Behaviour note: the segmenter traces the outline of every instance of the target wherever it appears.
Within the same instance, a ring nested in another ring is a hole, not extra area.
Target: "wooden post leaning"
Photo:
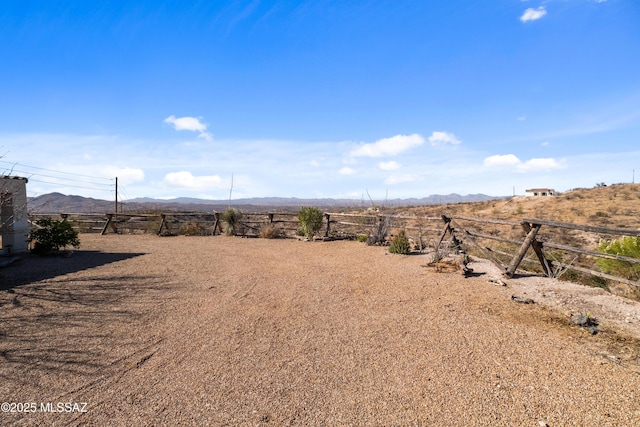
[[[534,238],[531,242],[531,246],[535,253],[542,267],[544,272],[547,277],[553,277],[552,266],[551,261],[547,260],[543,252],[542,248],[543,244]],[[528,222],[524,221],[521,224],[526,234],[530,233],[534,226],[534,225]]]
[[[522,261],[525,255],[535,238],[537,234],[541,227],[541,224],[533,224],[530,229],[518,252],[516,254],[511,261],[505,273],[506,276],[511,277],[514,275],[517,268]]]
[[[105,235],[109,226],[111,226],[111,227],[116,234],[117,232],[117,228],[115,223],[113,219],[114,214],[108,214],[110,213],[104,215],[108,218],[101,232],[101,235]]]
[[[220,229],[220,233],[222,233],[221,227],[220,224],[220,213],[218,212],[214,212],[214,223],[212,233],[212,235],[215,235],[217,230]]]
[[[456,222],[454,218],[448,218],[450,223],[448,224],[448,228],[453,235],[457,229],[463,233],[464,233],[466,239],[481,252],[484,257],[492,262],[503,272],[507,271],[507,268],[503,266],[500,260],[496,256],[491,253],[489,248],[483,247],[473,236],[470,232],[463,228],[460,224]]]
[[[162,213],[161,216],[161,222],[159,228],[157,232],[157,235],[161,235],[166,222],[166,214]]]

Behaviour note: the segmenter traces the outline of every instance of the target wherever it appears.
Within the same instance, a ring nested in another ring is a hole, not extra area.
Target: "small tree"
[[[598,252],[640,259],[640,237],[625,236],[620,239],[609,241],[601,241],[598,248]],[[620,277],[631,280],[640,280],[640,264],[614,259],[598,259],[597,264],[603,272],[613,274]]]
[[[370,226],[370,229],[367,241],[368,245],[384,245],[386,242],[386,238],[388,233],[391,228],[391,220],[390,216],[383,214],[382,210],[387,207],[388,191],[385,195],[385,198],[382,206],[376,206],[367,189],[367,194],[371,202],[371,210],[376,213]]]
[[[312,207],[303,207],[298,214],[298,218],[300,223],[300,227],[301,231],[306,238],[310,240],[315,236],[322,227],[323,217],[323,213],[319,209]]]
[[[367,242],[370,245],[385,245],[387,235],[391,227],[391,218],[388,216],[380,213],[376,213],[373,223],[370,228],[370,233]]]
[[[394,237],[389,248],[390,253],[407,255],[410,253],[411,249],[409,240],[404,230],[401,230],[398,235]]]
[[[29,242],[35,241],[32,252],[38,254],[48,254],[54,252],[58,252],[60,249],[70,245],[77,248],[81,245],[78,236],[78,232],[74,230],[69,222],[65,221],[53,220],[49,218],[45,218],[36,221],[37,229],[30,231],[28,239]]]

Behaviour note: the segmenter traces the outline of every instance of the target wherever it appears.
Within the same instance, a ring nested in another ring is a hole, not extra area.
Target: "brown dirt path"
[[[463,279],[461,275],[436,273],[424,267],[429,255],[401,256],[387,254],[386,249],[352,242],[309,242],[218,237],[81,236],[82,250],[65,259],[26,259],[0,272],[0,400],[4,402],[35,402],[35,413],[0,413],[0,425],[248,425],[455,425],[584,426],[640,426],[640,368],[636,339],[612,326],[595,336],[571,324],[561,312],[540,304],[520,305],[509,298],[520,291],[517,279],[504,288],[487,282],[492,273],[477,264],[478,277]],[[42,413],[40,403],[87,402],[86,413]]]

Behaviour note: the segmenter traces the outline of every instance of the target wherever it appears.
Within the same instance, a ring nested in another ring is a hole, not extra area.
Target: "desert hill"
[[[587,189],[577,189],[549,197],[532,197],[518,196],[510,198],[472,203],[462,203],[453,205],[439,206],[408,207],[401,210],[406,213],[419,216],[438,216],[443,213],[453,215],[490,218],[509,220],[518,222],[524,218],[533,218],[581,224],[587,224],[606,227],[640,229],[640,184],[617,184]]]

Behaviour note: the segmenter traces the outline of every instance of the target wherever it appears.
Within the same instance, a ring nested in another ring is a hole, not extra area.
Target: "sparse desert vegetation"
[[[408,217],[437,217],[443,214],[450,216],[492,219],[514,222],[514,225],[498,224],[482,224],[460,221],[463,226],[474,232],[511,239],[515,242],[522,242],[525,233],[519,223],[526,218],[561,222],[619,229],[640,230],[640,184],[619,184],[610,186],[601,185],[591,189],[577,189],[551,197],[518,197],[491,201],[440,206],[411,207],[390,209],[386,212],[391,215],[402,215]],[[597,262],[596,258],[580,254],[576,254],[560,250],[551,250],[551,243],[546,251],[549,261],[559,264],[554,271],[555,275],[565,280],[573,281],[586,285],[604,288],[634,299],[640,299],[640,287],[612,282],[579,270],[584,268],[597,270],[608,262]],[[615,241],[623,236],[548,227],[542,227],[537,239],[546,242],[550,242],[596,252],[601,251],[601,241]],[[490,254],[468,244],[470,252],[478,256],[494,256],[506,264],[517,249],[517,244],[508,244],[486,241],[481,242],[491,247]],[[534,272],[543,272],[534,254],[530,253],[522,266]],[[413,238],[417,238],[417,230],[413,230]],[[416,225],[406,221],[402,225]]]
[[[436,216],[440,214],[490,217],[508,220],[518,221],[525,217],[583,224],[602,225],[613,227],[640,229],[640,184],[618,184],[609,186],[602,186],[589,189],[577,189],[565,192],[552,197],[530,197],[520,196],[498,200],[442,206],[432,206],[401,208],[402,213],[427,216]]]
[[[631,298],[640,299],[640,290],[631,284],[612,282],[609,278],[590,274],[586,270],[604,271],[595,257],[585,252],[600,252],[600,242],[618,239],[624,236],[624,230],[640,230],[640,184],[620,184],[609,186],[600,185],[591,189],[577,189],[551,197],[515,197],[481,202],[411,207],[368,206],[360,209],[348,208],[336,209],[329,214],[313,207],[296,210],[278,209],[268,212],[242,212],[237,208],[229,207],[219,214],[219,224],[213,213],[190,213],[170,212],[163,214],[162,235],[208,235],[220,232],[237,235],[269,238],[303,236],[308,239],[322,237],[333,239],[349,238],[364,241],[371,245],[389,245],[400,231],[404,231],[412,249],[421,252],[426,248],[433,250],[443,231],[442,215],[458,218],[459,232],[469,253],[476,256],[492,258],[506,266],[514,255],[526,234],[521,224],[524,219],[530,221],[543,220],[610,228],[622,229],[622,234],[597,233],[543,226],[536,237],[543,245],[549,266],[544,268],[530,250],[518,267],[534,272],[543,273],[591,286],[600,287]],[[157,232],[160,219],[146,213],[137,216],[131,213],[120,217],[117,228],[120,233]],[[84,218],[75,222],[70,219],[77,230],[92,229],[98,231],[105,227],[99,221],[90,226]],[[561,246],[579,248],[583,253],[568,252]],[[464,219],[481,218],[484,223]]]

